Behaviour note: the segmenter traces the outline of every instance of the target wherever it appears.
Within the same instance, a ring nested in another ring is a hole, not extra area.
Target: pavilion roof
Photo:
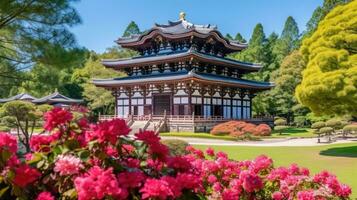
[[[8,98],[2,99],[0,99],[0,103],[5,103],[11,101],[19,100],[23,100],[32,101],[36,99],[36,98],[31,95],[27,93],[22,93],[18,94],[14,96]]]
[[[38,104],[45,103],[55,104],[57,103],[68,104],[75,103],[79,103],[83,102],[83,100],[77,99],[73,99],[65,96],[56,91],[56,92],[53,93],[44,97],[31,101],[34,103],[40,103]]]
[[[195,80],[205,82],[211,84],[223,84],[237,87],[246,88],[265,90],[274,87],[273,83],[255,81],[243,79],[229,77],[211,74],[205,73],[201,73],[193,71],[176,72],[163,74],[154,74],[139,76],[130,76],[121,78],[107,79],[96,79],[92,81],[96,86],[105,87],[114,87],[128,85],[141,84],[160,83],[174,81]]]
[[[150,29],[141,34],[137,34],[126,37],[117,38],[116,42],[123,47],[129,48],[139,46],[145,43],[148,39],[153,38],[159,35],[165,38],[170,39],[174,39],[185,38],[194,36],[200,38],[214,38],[218,41],[222,43],[225,47],[234,51],[239,51],[245,49],[248,45],[245,43],[241,43],[237,41],[233,40],[229,40],[224,37],[218,30],[216,25],[209,25],[211,24],[204,25],[200,25],[194,24],[189,22],[184,19],[177,21],[168,21],[168,24],[156,24]]]
[[[117,68],[129,67],[133,66],[153,64],[160,62],[169,61],[181,61],[186,58],[190,59],[191,58],[196,58],[197,60],[211,62],[209,63],[214,63],[225,66],[230,66],[239,68],[244,70],[251,71],[257,71],[262,68],[261,64],[244,62],[228,58],[220,57],[207,54],[194,50],[190,48],[189,50],[178,52],[172,52],[164,53],[157,55],[136,57],[123,59],[106,59],[102,60],[102,64],[106,66],[106,67]]]

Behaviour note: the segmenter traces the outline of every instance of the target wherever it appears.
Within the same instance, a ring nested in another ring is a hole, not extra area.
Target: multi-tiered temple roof
[[[165,25],[155,24],[153,28],[141,34],[128,37],[119,38],[116,42],[123,47],[138,51],[141,56],[125,59],[108,59],[102,60],[102,64],[109,68],[111,68],[125,72],[129,77],[106,80],[94,80],[94,84],[103,87],[111,88],[116,86],[130,84],[136,82],[146,82],[150,83],[158,80],[173,81],[180,79],[195,79],[199,81],[213,81],[229,85],[236,84],[243,88],[253,88],[257,90],[264,90],[272,87],[272,83],[266,83],[246,80],[242,79],[242,75],[252,72],[256,72],[261,69],[261,65],[254,63],[249,63],[236,60],[225,57],[227,54],[240,51],[247,47],[247,44],[242,43],[224,38],[215,25],[196,25],[186,21],[182,15],[180,20],[175,22],[170,21]]]
[[[191,116],[207,119],[218,117],[225,120],[234,119],[248,119],[252,117],[252,99],[256,92],[269,89],[273,87],[272,83],[253,81],[242,78],[244,74],[259,71],[262,67],[258,64],[244,62],[228,58],[228,54],[241,51],[246,48],[246,44],[224,38],[215,25],[198,25],[188,22],[181,13],[180,20],[163,25],[155,24],[153,28],[141,34],[117,39],[117,43],[122,47],[137,51],[140,56],[124,59],[110,59],[102,60],[103,66],[124,72],[128,76],[119,78],[105,79],[97,79],[92,82],[96,85],[111,90],[115,98],[116,115],[120,117],[138,116],[138,119],[148,115],[160,117],[167,114],[174,117]],[[169,123],[175,130],[188,128],[184,125]],[[203,123],[200,125],[194,124],[195,129],[200,126],[205,130],[209,126]]]

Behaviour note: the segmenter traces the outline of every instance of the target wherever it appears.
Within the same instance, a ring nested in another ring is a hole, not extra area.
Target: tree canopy
[[[296,96],[300,102],[308,107],[314,112],[318,114],[336,114],[341,115],[346,114],[357,115],[357,32],[357,1],[353,1],[345,5],[338,6],[331,11],[318,26],[317,30],[308,38],[304,40],[301,48],[301,52],[307,63],[307,67],[303,72],[303,78],[301,83],[296,89]]]
[[[133,21],[131,21],[125,30],[123,34],[123,37],[126,37],[137,34],[140,34],[141,32],[137,24]]]

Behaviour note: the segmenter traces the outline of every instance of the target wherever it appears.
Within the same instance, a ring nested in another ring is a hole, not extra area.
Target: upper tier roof
[[[148,41],[153,38],[157,37],[159,35],[166,39],[172,39],[170,40],[179,39],[189,39],[195,37],[203,39],[207,39],[211,38],[217,41],[222,44],[226,48],[228,52],[240,51],[247,47],[247,44],[232,40],[229,40],[223,37],[221,33],[217,29],[217,25],[200,25],[194,24],[189,22],[184,19],[180,19],[179,21],[169,21],[168,24],[156,24],[150,29],[142,34],[134,35],[127,37],[123,37],[119,38],[116,42],[120,45],[125,48],[138,49]]]
[[[221,57],[219,57],[199,52],[195,50],[189,49],[189,50],[176,53],[171,53],[173,52],[168,53],[160,54],[152,56],[127,58],[123,59],[105,59],[101,61],[104,66],[118,69],[128,67],[138,66],[143,65],[154,64],[159,62],[180,61],[187,58],[187,59],[194,58],[200,61],[214,63],[218,65],[225,66],[235,67],[244,70],[248,72],[252,72],[260,70],[262,66],[260,64],[244,62],[232,59]]]
[[[164,74],[157,74],[145,75],[137,77],[132,76],[119,78],[109,79],[96,79],[92,81],[96,86],[103,87],[115,87],[136,84],[142,84],[159,83],[173,81],[195,80],[200,81],[207,83],[214,84],[221,84],[228,85],[236,87],[247,88],[261,90],[267,90],[275,86],[273,83],[254,81],[243,79],[234,78],[217,75],[197,72],[193,71],[176,72]]]

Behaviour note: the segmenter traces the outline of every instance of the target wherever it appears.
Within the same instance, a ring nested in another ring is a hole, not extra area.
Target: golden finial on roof
[[[186,14],[185,12],[180,12],[179,17],[180,20],[185,20]]]

